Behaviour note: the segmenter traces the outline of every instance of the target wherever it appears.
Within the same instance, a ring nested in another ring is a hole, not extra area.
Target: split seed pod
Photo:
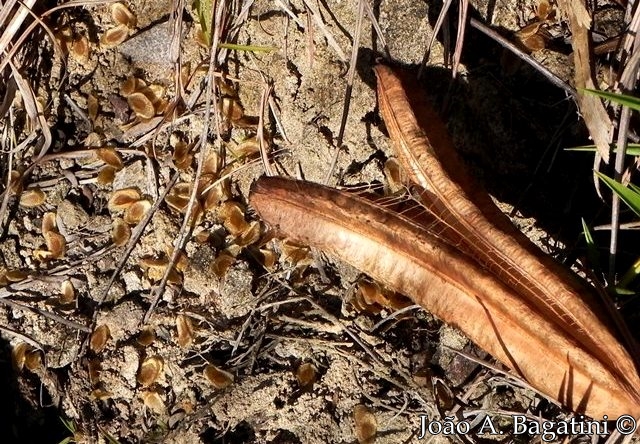
[[[101,352],[105,347],[108,341],[111,337],[109,328],[106,324],[102,324],[95,329],[91,336],[89,346],[91,350],[97,353]]]
[[[43,234],[49,232],[57,232],[56,214],[52,212],[48,212],[43,215],[41,229]]]
[[[207,365],[203,372],[206,378],[215,388],[219,389],[223,389],[231,385],[234,381],[234,376],[230,373],[219,368],[213,365]]]
[[[163,371],[164,362],[163,359],[158,356],[154,356],[146,359],[142,362],[138,375],[137,380],[141,385],[145,387],[149,386],[157,381],[160,377]]]
[[[116,170],[114,167],[107,165],[100,169],[97,178],[97,183],[100,185],[108,185],[114,182]]]

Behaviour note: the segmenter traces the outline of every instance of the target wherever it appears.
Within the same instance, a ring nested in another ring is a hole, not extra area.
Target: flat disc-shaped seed
[[[227,387],[232,384],[234,380],[234,376],[230,373],[219,368],[213,365],[207,365],[204,370],[204,375],[209,382],[215,387],[219,389],[223,389]]]
[[[89,346],[91,350],[97,353],[103,350],[111,336],[109,328],[106,324],[102,324],[95,329],[91,336]]]
[[[156,113],[156,111],[152,101],[142,92],[135,92],[130,95],[126,98],[130,107],[136,114],[136,115],[142,119],[150,119],[154,117]]]
[[[143,361],[140,368],[137,379],[140,384],[145,387],[150,385],[157,381],[161,375],[163,370],[164,363],[162,358],[158,356],[154,356],[148,358]]]
[[[140,191],[136,188],[126,188],[115,191],[111,197],[108,202],[108,208],[110,212],[122,211],[125,210],[135,202],[139,201],[142,197]]]
[[[46,199],[46,195],[41,189],[36,187],[24,191],[20,197],[19,205],[28,208],[33,208],[38,206],[44,203]]]
[[[100,41],[103,46],[109,47],[116,46],[124,42],[127,38],[129,34],[129,28],[125,25],[119,25],[114,28],[108,29],[103,35]]]

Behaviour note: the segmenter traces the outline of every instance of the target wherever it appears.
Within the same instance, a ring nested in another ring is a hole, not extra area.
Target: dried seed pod
[[[151,410],[155,413],[161,415],[166,413],[166,409],[165,404],[160,394],[154,391],[143,391],[139,395],[143,402],[145,406]]]
[[[206,378],[215,388],[219,389],[223,389],[231,385],[234,381],[234,376],[230,373],[219,368],[213,365],[207,365],[204,370],[203,373]]]
[[[176,318],[177,338],[177,342],[181,347],[186,348],[190,346],[193,341],[194,337],[194,331],[191,319],[190,317],[180,314]]]
[[[161,100],[167,90],[164,86],[156,84],[151,84],[146,87],[139,89],[138,92],[142,93],[155,105]]]
[[[235,257],[229,254],[223,252],[215,258],[215,259],[210,265],[210,270],[219,278],[223,278],[226,274],[231,265],[236,261]]]
[[[137,343],[144,347],[151,345],[155,341],[156,337],[155,330],[151,327],[144,327],[139,334],[136,340]]]
[[[111,5],[111,13],[112,19],[115,23],[119,25],[123,25],[130,28],[134,28],[136,25],[136,17],[127,7],[120,3],[115,3]]]
[[[144,94],[140,92],[135,92],[127,97],[127,101],[129,106],[136,115],[142,119],[148,120],[154,117],[156,113],[155,108],[151,100]]]
[[[355,434],[359,443],[372,443],[377,433],[377,421],[374,414],[364,405],[359,404],[354,407]]]
[[[49,231],[43,234],[46,242],[47,247],[48,251],[50,251],[52,258],[56,259],[61,258],[64,254],[66,250],[66,241],[64,237],[60,234],[53,231]]]
[[[112,232],[111,234],[113,243],[117,246],[124,246],[129,241],[131,234],[131,230],[128,224],[121,218],[115,218],[112,223]]]
[[[34,348],[25,342],[20,342],[13,347],[12,352],[12,363],[15,370],[19,372],[24,368],[26,358],[26,354]]]
[[[121,189],[114,192],[108,203],[108,208],[110,212],[124,211],[128,208],[134,203],[141,200],[142,196],[140,192],[137,188],[124,188],[126,189]]]
[[[107,343],[111,336],[109,328],[106,324],[102,324],[95,329],[92,334],[90,340],[89,346],[91,350],[97,353],[101,352],[105,347]]]
[[[157,381],[161,375],[163,370],[164,363],[162,358],[158,356],[154,356],[148,358],[143,361],[140,367],[137,378],[138,383],[145,387],[149,386]]]
[[[124,42],[127,38],[129,34],[129,29],[126,25],[120,24],[114,28],[108,29],[103,35],[100,41],[103,46],[107,47],[111,47],[116,46]]]
[[[33,208],[43,204],[46,199],[46,195],[39,187],[35,187],[26,190],[21,194],[19,204],[24,207],[29,208]]]
[[[49,232],[57,232],[56,214],[52,212],[48,212],[43,215],[42,220],[41,230],[43,234]]]
[[[87,97],[87,109],[88,115],[91,121],[95,123],[95,121],[97,117],[99,109],[99,105],[98,100],[93,94],[89,94]]]
[[[231,201],[222,203],[218,211],[218,217],[221,219],[222,223],[229,233],[235,236],[240,234],[249,228],[249,224],[246,222],[243,209],[239,203]]]
[[[202,171],[202,175],[210,175],[214,178],[216,178],[218,173],[220,160],[218,154],[214,151],[206,156],[203,164]]]
[[[106,165],[108,166],[103,167],[99,172],[96,180],[99,185],[108,185],[114,182],[116,170],[114,167]]]
[[[317,370],[315,366],[311,363],[306,362],[301,364],[296,371],[296,377],[300,386],[304,388],[311,386],[316,380],[317,374]]]
[[[70,48],[70,53],[76,58],[80,60],[88,60],[89,56],[90,48],[88,39],[84,36],[80,36],[72,41]]]
[[[110,147],[106,147],[97,149],[96,153],[99,158],[108,165],[111,166],[117,170],[123,169],[123,161],[121,155],[117,152],[115,148]]]
[[[131,205],[125,210],[124,219],[125,222],[131,225],[137,225],[145,216],[152,206],[152,203],[148,200],[144,199],[136,202]]]
[[[58,302],[62,305],[69,305],[75,303],[76,299],[76,295],[74,286],[70,280],[64,280],[61,285],[61,293],[58,298]]]
[[[30,371],[35,372],[43,368],[43,362],[42,351],[35,349],[33,349],[25,353],[24,367]]]

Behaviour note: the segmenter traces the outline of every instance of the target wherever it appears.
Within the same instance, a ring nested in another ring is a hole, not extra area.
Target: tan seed
[[[124,246],[129,241],[131,234],[131,230],[128,224],[121,218],[115,218],[112,223],[112,230],[111,234],[113,243],[117,246]]]
[[[134,203],[125,210],[124,221],[131,225],[137,225],[145,216],[152,206],[151,202],[145,199]]]
[[[355,433],[357,439],[359,443],[371,443],[377,433],[377,421],[374,414],[364,405],[360,404],[355,406],[354,411]]]
[[[59,297],[59,303],[62,305],[69,305],[75,302],[76,298],[75,289],[71,281],[69,280],[64,280],[61,285],[61,293]]]
[[[126,189],[121,189],[114,192],[108,203],[108,208],[110,212],[114,212],[126,210],[128,208],[134,203],[138,201],[142,198],[140,191],[136,188],[124,188]]]
[[[50,232],[57,232],[56,214],[52,212],[48,212],[43,215],[41,229],[43,234]]]
[[[111,337],[109,328],[106,324],[102,324],[95,329],[91,336],[89,346],[91,350],[97,353],[101,352],[105,347],[108,341]]]
[[[235,262],[236,258],[226,253],[221,253],[210,265],[211,271],[219,278],[223,278],[226,274],[231,265]]]
[[[163,359],[158,356],[154,356],[146,359],[142,362],[138,375],[137,379],[140,384],[145,387],[149,386],[158,380],[162,373],[164,364]]]
[[[229,232],[231,234],[235,236],[240,234],[249,228],[249,226],[245,219],[243,207],[236,202],[228,201],[221,204],[218,215],[224,226]]]
[[[112,18],[115,23],[119,25],[123,25],[127,27],[134,28],[136,25],[136,18],[134,15],[127,7],[120,3],[115,3],[111,5],[111,12]]]
[[[70,52],[74,57],[80,60],[88,60],[89,56],[90,48],[88,39],[84,36],[80,36],[71,42]]]
[[[317,371],[316,367],[310,363],[302,363],[298,368],[296,372],[296,377],[301,387],[308,387],[312,385],[316,381]]]
[[[165,404],[161,396],[157,392],[153,391],[144,391],[140,393],[140,397],[142,400],[145,406],[155,413],[161,415],[165,413],[166,409]]]
[[[26,271],[22,270],[17,270],[13,269],[15,270],[6,270],[5,274],[5,278],[8,282],[12,283],[19,282],[27,278],[28,277],[28,273]]]
[[[24,367],[26,355],[29,351],[33,350],[33,347],[25,342],[20,342],[13,347],[12,352],[12,362],[13,366],[16,371],[21,371]]]
[[[190,346],[193,341],[194,335],[194,331],[191,319],[190,317],[180,314],[176,318],[177,338],[177,342],[181,347],[186,348]]]
[[[146,347],[150,345],[155,341],[156,337],[153,327],[144,327],[139,334],[136,340],[141,346]]]
[[[130,108],[136,113],[136,115],[142,119],[150,119],[154,117],[156,113],[155,108],[151,100],[144,94],[140,92],[134,92],[126,98]]]
[[[111,47],[116,46],[124,42],[127,38],[129,34],[129,28],[125,24],[121,24],[112,29],[107,30],[103,35],[101,39],[101,44],[106,47]]]
[[[223,389],[231,385],[234,381],[234,376],[230,373],[219,368],[213,365],[207,365],[204,370],[204,375],[209,382],[217,389]]]
[[[45,242],[47,246],[47,250],[51,252],[52,258],[56,259],[61,258],[64,254],[66,250],[66,241],[64,237],[60,234],[53,231],[49,231],[44,234]]]
[[[108,165],[113,167],[117,170],[123,169],[123,161],[121,155],[117,152],[115,148],[109,147],[104,148],[99,148],[97,151],[97,156],[104,162]]]
[[[46,194],[39,188],[36,187],[25,190],[21,195],[19,204],[24,207],[29,208],[33,208],[43,204],[46,199]]]
[[[96,119],[98,114],[99,109],[99,105],[98,100],[93,94],[89,94],[87,97],[87,109],[88,115],[91,121],[95,122]]]
[[[97,178],[97,183],[100,185],[107,185],[112,184],[115,178],[115,174],[117,170],[113,167],[108,165],[102,168],[99,172]]]
[[[42,354],[40,350],[34,349],[27,352],[25,356],[24,367],[28,369],[29,371],[34,372],[38,371],[39,369],[43,368],[43,363]]]

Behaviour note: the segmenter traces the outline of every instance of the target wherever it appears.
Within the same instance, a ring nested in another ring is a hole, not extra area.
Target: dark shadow
[[[17,374],[12,366],[11,347],[7,341],[0,339],[0,379],[3,387],[0,398],[0,429],[3,443],[57,443],[69,436],[70,432],[65,429],[60,419],[61,413],[54,407],[40,407],[38,403],[40,398],[39,390],[41,386],[38,377],[28,372]],[[44,401],[49,402],[47,394],[43,392]]]

